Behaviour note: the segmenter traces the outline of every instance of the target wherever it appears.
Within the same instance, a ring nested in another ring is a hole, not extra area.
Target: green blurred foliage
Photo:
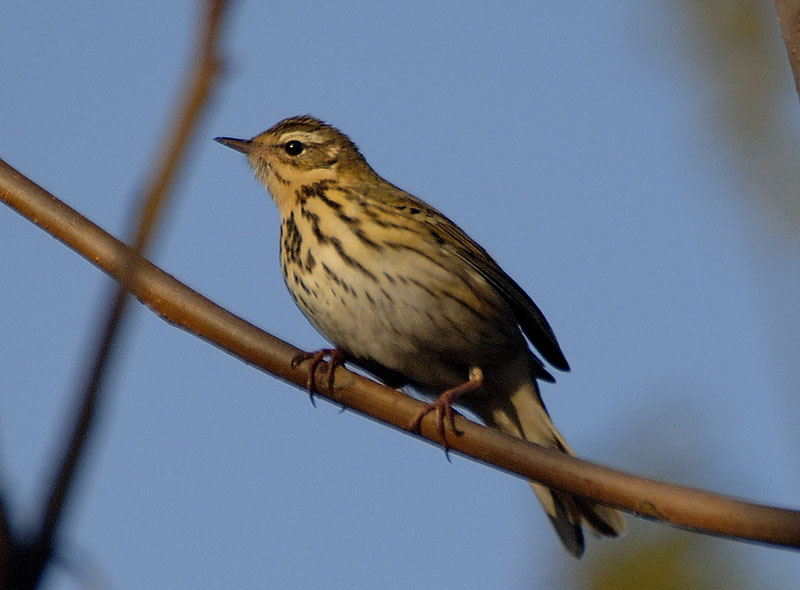
[[[684,42],[672,45],[686,67],[679,70],[697,90],[698,135],[707,137],[704,148],[711,146],[731,162],[734,177],[731,184],[742,187],[730,193],[731,198],[747,198],[753,234],[766,236],[752,244],[761,256],[773,256],[776,245],[794,252],[800,232],[800,123],[797,94],[772,3],[743,0],[683,0],[671,6],[675,29],[663,32]],[[630,531],[624,540],[592,544],[580,567],[565,562],[563,572],[564,587],[590,590],[703,590],[756,589],[764,586],[739,567],[734,544],[630,518]],[[690,465],[692,458],[670,458],[674,471],[691,472],[697,465]],[[767,315],[788,318],[780,300]],[[797,374],[796,362],[787,362],[788,372]],[[784,332],[794,332],[791,321],[782,323]],[[778,330],[772,334],[778,343],[783,337]],[[784,263],[794,259],[794,255],[786,255]],[[778,263],[771,271],[780,274]],[[797,401],[784,400],[791,406]]]
[[[694,67],[707,100],[700,113],[710,124],[708,130],[716,135],[721,149],[726,150],[735,161],[735,167],[747,189],[741,193],[749,196],[754,205],[768,214],[775,227],[796,238],[800,233],[800,127],[797,115],[798,99],[775,11],[771,2],[753,2],[749,0],[684,0],[676,4],[678,34],[686,40],[684,57],[689,67]]]
[[[743,572],[738,571],[733,560],[720,560],[706,545],[699,536],[673,531],[669,531],[652,541],[641,543],[633,550],[629,549],[623,554],[597,565],[593,570],[585,587],[594,590],[726,590],[758,587],[752,581],[746,580]]]

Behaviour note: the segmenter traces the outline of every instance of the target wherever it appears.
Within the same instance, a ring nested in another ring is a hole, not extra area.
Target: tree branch
[[[796,90],[800,96],[800,0],[775,0],[775,5],[779,23],[781,28],[782,35],[793,74],[795,80]]]
[[[483,462],[569,493],[581,496],[649,518],[707,533],[789,547],[800,548],[800,512],[739,501],[724,496],[623,473],[534,445],[458,417],[455,423],[463,435],[448,434],[452,449]],[[292,368],[291,359],[300,351],[228,312],[141,258],[129,287],[139,300],[169,322],[193,333],[240,358],[304,389],[307,374],[304,368]],[[0,199],[118,280],[124,276],[127,257],[136,255],[133,251],[0,160]],[[362,414],[406,432],[404,428],[420,411],[423,404],[407,396],[340,368],[336,371],[336,389],[330,399]],[[422,436],[435,444],[439,444],[432,415],[422,421]],[[324,375],[317,379],[319,392],[327,391]]]
[[[58,443],[63,452],[57,455],[52,468],[52,479],[39,521],[34,530],[17,540],[10,534],[5,558],[15,560],[7,564],[9,584],[16,588],[35,588],[54,550],[54,543],[79,469],[84,461],[91,432],[105,395],[104,384],[121,336],[129,300],[127,286],[136,271],[138,256],[128,255],[143,253],[152,240],[160,214],[181,169],[188,147],[211,93],[220,68],[217,48],[226,2],[222,0],[207,0],[194,51],[194,62],[188,73],[184,90],[179,95],[172,124],[154,161],[148,182],[137,200],[139,211],[132,219],[134,248],[123,255],[117,284],[110,295],[108,308],[97,335],[96,354],[88,366],[76,397],[76,413],[70,417],[64,442]]]

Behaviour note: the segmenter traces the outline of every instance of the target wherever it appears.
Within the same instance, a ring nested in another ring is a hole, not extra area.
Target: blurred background
[[[556,423],[579,455],[623,470],[780,506],[800,508],[800,362],[800,191],[798,102],[772,4],[737,1],[619,2],[605,3],[507,3],[501,11],[477,2],[235,3],[225,38],[226,72],[150,258],[159,266],[233,312],[302,348],[317,349],[324,343],[294,307],[282,283],[277,259],[278,214],[240,156],[211,141],[217,135],[250,137],[289,115],[312,113],[350,134],[379,174],[441,209],[478,240],[533,297],[547,315],[574,370],[542,392]],[[439,450],[326,403],[312,407],[307,396],[171,326],[137,303],[75,504],[66,524],[59,567],[52,569],[46,587],[285,588],[800,588],[800,562],[796,553],[694,534],[633,518],[621,541],[591,541],[579,562],[563,550],[528,487],[520,480],[456,456],[450,465]],[[0,25],[0,157],[116,236],[124,237],[133,201],[158,148],[190,56],[200,10],[196,2],[57,3],[9,2]],[[89,263],[7,208],[0,210],[0,481],[19,524],[39,505],[43,473],[59,443],[80,370],[88,358],[111,281]]]

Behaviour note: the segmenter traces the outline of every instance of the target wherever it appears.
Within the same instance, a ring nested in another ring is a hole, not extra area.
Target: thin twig
[[[123,328],[126,309],[129,299],[126,287],[135,273],[138,256],[126,256],[119,282],[111,294],[109,307],[98,335],[97,354],[87,369],[84,384],[80,387],[76,417],[72,417],[63,453],[54,464],[52,479],[40,520],[29,539],[23,539],[19,542],[25,553],[19,564],[10,564],[9,573],[14,576],[13,582],[20,588],[35,588],[53,552],[55,539],[80,466],[88,446],[88,441],[105,392],[104,383]],[[196,43],[194,63],[187,77],[185,89],[179,95],[173,124],[154,163],[146,188],[138,199],[140,210],[134,220],[132,252],[143,253],[153,238],[157,223],[168,196],[177,179],[189,145],[216,81],[220,62],[217,52],[218,41],[226,0],[210,0],[207,4]]]
[[[7,508],[4,495],[0,493],[0,588],[7,588],[8,566],[13,548],[12,541],[12,535],[8,519]]]
[[[800,512],[739,501],[720,495],[631,475],[552,451],[457,417],[455,426],[464,434],[447,437],[452,449],[481,461],[555,488],[650,518],[703,532],[787,547],[800,548]],[[299,351],[221,308],[146,261],[140,260],[129,287],[141,302],[168,321],[199,336],[251,364],[258,366],[305,391],[307,374],[304,366],[293,368],[291,360]],[[134,255],[126,246],[5,164],[0,161],[0,198],[23,215],[59,239],[103,270],[118,279],[124,274],[126,257]],[[402,431],[421,409],[421,403],[396,391],[340,368],[336,372],[336,389],[330,396],[323,377],[316,383],[320,395]],[[422,436],[438,446],[439,441],[433,416],[422,421]]]

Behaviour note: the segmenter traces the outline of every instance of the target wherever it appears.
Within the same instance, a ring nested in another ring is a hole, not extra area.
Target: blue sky
[[[552,323],[573,370],[542,391],[555,421],[579,455],[626,470],[767,503],[798,507],[798,321],[795,299],[800,287],[800,239],[790,213],[776,211],[769,181],[757,185],[743,164],[776,158],[766,144],[736,145],[717,115],[722,98],[735,92],[712,58],[694,58],[704,45],[687,4],[621,2],[599,5],[509,3],[502,11],[477,3],[237,3],[227,33],[227,69],[151,256],[158,265],[223,306],[298,346],[315,350],[323,341],[293,306],[278,271],[276,210],[240,157],[211,141],[217,135],[251,137],[286,116],[310,112],[347,132],[381,175],[441,209],[480,242],[535,299]],[[324,402],[313,409],[306,395],[177,330],[137,304],[90,460],[68,523],[65,559],[120,588],[153,587],[409,588],[445,580],[448,587],[573,588],[580,573],[621,548],[632,551],[663,534],[689,535],[631,518],[631,532],[621,542],[589,542],[586,559],[576,563],[563,551],[525,483],[455,456],[451,465],[433,448]],[[198,12],[192,2],[106,4],[26,2],[7,6],[0,28],[0,156],[114,235],[123,236],[133,197],[153,159],[187,63]],[[10,210],[0,210],[0,359],[0,464],[9,500],[20,520],[37,505],[43,469],[60,439],[62,422],[111,282],[98,270]],[[746,569],[762,589],[800,585],[800,563],[792,552],[708,538],[702,550]],[[780,124],[797,148],[797,100],[774,21],[762,33]],[[73,587],[63,569],[51,577],[51,588]]]

